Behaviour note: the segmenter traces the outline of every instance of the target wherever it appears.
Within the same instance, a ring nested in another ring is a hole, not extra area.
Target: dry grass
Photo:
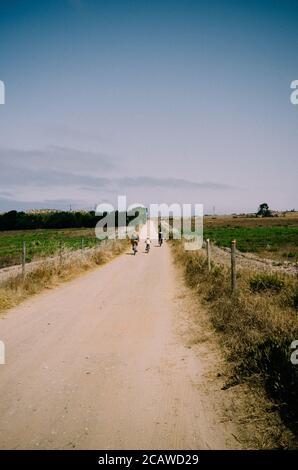
[[[0,312],[10,308],[18,304],[30,296],[38,293],[47,288],[51,288],[60,283],[71,279],[84,272],[95,268],[106,263],[127,249],[128,243],[126,240],[104,241],[98,249],[86,251],[82,254],[76,253],[72,253],[64,254],[61,263],[58,259],[52,260],[46,260],[37,265],[38,266],[27,274],[23,280],[21,273],[2,282],[0,286]]]
[[[208,273],[205,256],[196,252],[185,252],[180,242],[172,242],[172,246],[176,260],[183,268],[186,281],[204,304],[208,306],[208,310],[212,324],[219,333],[226,356],[233,370],[233,375],[226,384],[227,388],[236,384],[255,381],[262,387],[278,409],[283,420],[297,436],[298,434],[298,366],[293,365],[290,360],[291,352],[290,345],[294,339],[298,339],[297,280],[290,276],[264,275],[258,278],[255,272],[241,271],[238,278],[238,290],[235,296],[231,294],[229,269],[224,266],[212,266],[211,273]]]
[[[263,227],[282,226],[286,225],[293,226],[291,225],[298,226],[298,211],[294,212],[289,212],[281,214],[277,217],[259,217],[244,215],[238,215],[236,216],[230,215],[204,216],[204,227],[216,227],[227,226],[231,225],[237,227],[254,227],[258,226]]]

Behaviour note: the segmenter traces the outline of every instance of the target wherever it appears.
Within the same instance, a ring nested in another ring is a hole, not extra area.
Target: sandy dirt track
[[[201,357],[196,348],[187,347],[184,336],[187,323],[187,313],[184,309],[185,302],[179,297],[180,287],[168,246],[158,247],[155,241],[149,254],[145,254],[143,242],[137,255],[123,254],[105,266],[26,301],[0,319],[0,338],[6,345],[6,365],[0,365],[0,448],[63,449],[188,449],[231,448],[239,446],[233,437],[230,425],[219,421],[213,391],[208,381],[210,356],[208,351]]]

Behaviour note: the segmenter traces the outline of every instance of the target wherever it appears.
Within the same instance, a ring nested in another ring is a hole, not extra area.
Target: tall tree
[[[270,217],[272,214],[267,203],[263,203],[259,205],[259,209],[258,210],[257,215],[264,217]]]

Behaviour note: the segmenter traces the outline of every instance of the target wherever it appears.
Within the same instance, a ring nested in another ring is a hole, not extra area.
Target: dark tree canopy
[[[271,210],[270,212],[269,205],[267,203],[263,203],[261,204],[260,205],[257,214],[258,215],[264,217],[271,217],[272,215]]]
[[[33,213],[18,212],[15,210],[0,214],[0,230],[10,230],[43,229],[85,228],[94,228],[99,220],[103,218],[106,214],[96,215],[94,211],[85,212],[81,211],[74,212],[60,211]],[[125,219],[127,224],[139,216],[142,221],[146,220],[146,214],[142,209],[138,209],[130,213],[126,213]],[[115,222],[115,226],[118,227],[118,221],[123,220],[123,217],[119,219],[119,214],[117,210],[113,219]]]

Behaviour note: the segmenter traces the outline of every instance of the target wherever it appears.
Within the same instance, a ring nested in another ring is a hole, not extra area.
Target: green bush
[[[296,256],[294,252],[286,252],[282,254],[283,257],[288,258],[295,258],[295,256]]]
[[[293,295],[292,300],[292,304],[295,309],[298,309],[298,289]]]
[[[264,273],[263,273],[255,275],[251,278],[249,282],[251,291],[254,293],[258,293],[269,290],[275,292],[279,292],[283,289],[284,285],[284,283],[283,279],[282,279],[276,275]]]

